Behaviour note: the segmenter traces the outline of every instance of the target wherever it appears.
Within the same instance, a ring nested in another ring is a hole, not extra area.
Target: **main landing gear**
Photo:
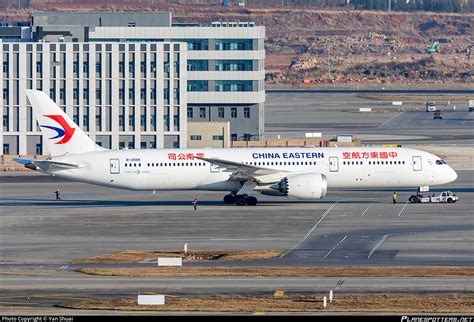
[[[225,204],[235,204],[240,206],[247,205],[253,206],[257,204],[257,198],[253,197],[254,196],[240,195],[235,195],[229,194],[225,196],[223,200]]]

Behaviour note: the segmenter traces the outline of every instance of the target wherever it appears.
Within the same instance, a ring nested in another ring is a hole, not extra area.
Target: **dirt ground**
[[[442,101],[465,101],[473,99],[473,95],[460,95],[454,94],[438,95],[434,94],[426,95],[415,95],[393,94],[357,94],[356,96],[360,98],[381,101]]]
[[[34,2],[32,7],[20,10],[16,9],[0,12],[0,19],[4,21],[27,20],[29,14],[34,10],[119,12],[124,11],[171,11],[175,23],[195,23],[207,25],[215,21],[253,21],[258,26],[265,26],[266,83],[268,88],[310,88],[338,84],[349,86],[362,84],[372,86],[391,83],[416,85],[425,84],[443,88],[449,84],[468,85],[474,83],[474,50],[471,40],[474,30],[474,15],[470,13],[458,14],[419,12],[400,12],[364,11],[292,7],[288,5],[284,7],[258,7],[248,4],[244,9],[237,6],[224,7],[206,4],[188,4],[157,2],[130,3],[125,1],[112,1],[105,3],[97,3],[86,1],[48,1],[44,2]],[[427,51],[436,40],[440,42],[434,52]]]
[[[79,309],[120,310],[133,311],[170,311],[235,312],[380,312],[403,313],[407,312],[426,313],[472,313],[474,305],[474,296],[470,295],[466,296],[449,295],[429,296],[403,295],[339,296],[335,293],[333,302],[324,310],[322,303],[322,296],[311,296],[255,297],[238,296],[234,297],[221,296],[195,297],[191,296],[183,297],[165,296],[165,306],[138,306],[136,298],[113,300],[88,300],[59,304],[60,307]]]
[[[229,261],[236,260],[246,260],[269,259],[277,257],[281,255],[283,251],[279,250],[245,251],[230,251],[208,250],[202,251],[198,250],[188,251],[186,254],[182,251],[166,251],[160,250],[156,251],[150,250],[125,250],[122,251],[84,258],[71,262],[74,264],[107,263],[132,263],[157,261],[157,257],[177,257],[182,258],[183,262],[197,262],[223,260]]]
[[[418,267],[414,266],[400,267],[255,267],[219,266],[217,267],[177,267],[129,268],[79,268],[78,272],[94,275],[113,276],[156,277],[267,277],[444,277],[474,277],[474,267]]]

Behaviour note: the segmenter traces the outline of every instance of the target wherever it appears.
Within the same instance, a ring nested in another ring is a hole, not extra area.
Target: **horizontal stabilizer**
[[[18,158],[14,158],[13,160],[18,163],[23,164],[27,168],[34,170],[40,170],[48,172],[52,172],[62,170],[74,169],[79,167],[79,165],[75,164],[56,161],[50,160],[25,159]]]
[[[13,162],[14,161],[21,164],[25,165],[32,162],[35,159],[29,159],[17,158],[13,158]]]

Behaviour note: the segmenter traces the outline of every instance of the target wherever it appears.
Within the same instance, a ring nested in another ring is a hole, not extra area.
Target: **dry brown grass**
[[[254,277],[441,277],[445,278],[454,277],[470,277],[474,276],[474,267],[438,267],[434,266],[428,267],[248,267],[226,266],[220,266],[218,267],[189,267],[171,268],[167,267],[141,268],[81,268],[77,271],[87,274],[109,276],[159,277]]]
[[[356,97],[372,100],[385,101],[433,101],[441,103],[449,101],[466,101],[466,105],[468,99],[473,99],[473,95],[459,95],[455,94],[439,95],[434,94],[432,95],[417,95],[395,94],[357,94]]]
[[[211,250],[198,250],[188,251],[186,254],[182,251],[164,251],[160,250],[156,251],[150,250],[126,250],[94,256],[72,261],[73,264],[89,264],[93,263],[104,264],[129,263],[136,263],[146,261],[156,261],[158,257],[167,258],[174,257],[178,257],[182,258],[184,262],[197,262],[221,260],[254,260],[269,259],[277,257],[282,254],[282,250],[269,250],[247,251],[233,251]]]
[[[448,313],[472,313],[474,305],[474,296],[470,295],[463,296],[451,295],[427,296],[405,295],[381,295],[361,296],[357,295],[341,296],[336,295],[333,302],[326,309],[322,309],[322,296],[285,296],[280,298],[257,296],[208,296],[166,297],[166,304],[162,306],[138,306],[136,298],[132,299],[108,300],[87,300],[60,304],[59,306],[67,308],[78,309],[117,310],[138,311],[193,311],[216,312],[316,312],[320,311],[329,312],[387,312]]]

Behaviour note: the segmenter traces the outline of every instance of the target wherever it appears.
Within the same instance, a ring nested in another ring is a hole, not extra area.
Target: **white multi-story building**
[[[257,27],[250,23],[214,23],[208,26],[171,25],[171,13],[154,14],[66,13],[33,13],[32,18],[32,40],[0,42],[0,58],[3,69],[1,75],[0,90],[3,94],[1,142],[4,154],[42,154],[44,145],[38,128],[34,123],[24,90],[34,88],[45,91],[94,139],[105,148],[142,148],[187,147],[187,120],[195,122],[230,122],[230,135],[233,140],[257,140],[263,131],[264,91],[264,27]]]
[[[179,89],[186,89],[186,45],[182,43],[141,43],[135,42],[123,43],[33,43],[4,43],[0,45],[3,70],[0,89],[3,94],[3,123],[1,140],[4,154],[42,154],[47,138],[41,136],[25,94],[25,89],[38,89],[48,93],[57,104],[100,145],[109,148],[144,148],[185,147],[187,142],[186,123],[186,92]]]

